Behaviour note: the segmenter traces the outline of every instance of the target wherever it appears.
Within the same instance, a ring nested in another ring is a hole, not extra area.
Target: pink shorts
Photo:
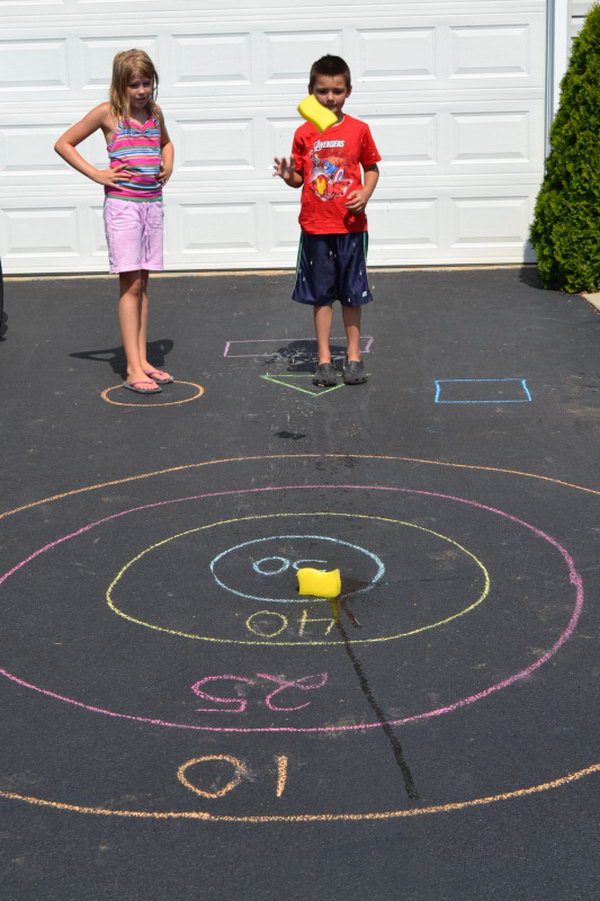
[[[109,272],[116,273],[142,270],[163,271],[163,204],[161,200],[153,201],[132,201],[106,197],[104,203],[104,222],[109,258]]]

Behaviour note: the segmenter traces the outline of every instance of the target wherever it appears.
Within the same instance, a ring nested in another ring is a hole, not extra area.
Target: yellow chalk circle
[[[322,571],[312,568],[306,567],[297,570],[298,584],[298,590],[300,594],[309,595],[322,598],[333,598],[338,596],[341,592],[341,578],[339,569],[327,572]]]
[[[314,95],[308,95],[297,107],[298,112],[307,120],[314,124],[321,133],[337,122],[337,117],[333,112],[321,104]]]

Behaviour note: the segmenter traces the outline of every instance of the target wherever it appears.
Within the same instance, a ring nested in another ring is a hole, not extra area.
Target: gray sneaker
[[[313,385],[321,387],[334,387],[337,383],[337,376],[335,368],[331,362],[318,365],[313,378]]]
[[[345,360],[343,368],[343,380],[346,385],[356,385],[365,383],[367,380],[367,376],[362,361],[351,361]]]

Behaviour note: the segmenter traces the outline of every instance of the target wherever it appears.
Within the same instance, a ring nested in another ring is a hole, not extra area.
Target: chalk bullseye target
[[[61,741],[81,745],[80,724],[94,718],[94,744],[106,731],[106,781],[113,752],[133,783],[142,778],[118,747],[119,736],[131,743],[132,727],[155,749],[159,787],[142,789],[157,796],[151,811],[106,808],[83,798],[74,773],[74,797],[52,798],[52,780],[40,799],[0,783],[0,795],[95,813],[247,821],[386,817],[447,810],[473,803],[452,794],[452,780],[437,785],[430,804],[403,811],[388,806],[377,778],[381,749],[377,737],[384,723],[406,737],[418,736],[423,758],[434,753],[425,736],[433,723],[451,745],[458,741],[452,713],[481,717],[514,689],[539,695],[576,628],[584,608],[583,584],[571,551],[556,534],[557,519],[547,526],[548,501],[527,517],[520,505],[529,474],[394,458],[356,458],[350,479],[346,457],[301,455],[278,457],[281,481],[272,485],[260,471],[268,457],[185,466],[79,490],[1,515],[0,525],[29,521],[26,552],[16,556],[0,577],[0,597],[5,621],[0,646],[4,690],[18,693],[25,715],[33,703],[50,705],[61,721]],[[373,775],[373,810],[353,811],[334,772],[325,793],[309,788],[303,811],[286,809],[287,786],[294,777],[293,756],[324,753],[313,741],[326,734],[361,743],[360,757]],[[557,786],[594,770],[595,763],[557,759],[557,769],[523,788],[485,770],[489,723],[482,731],[472,772],[482,772],[480,800],[486,803]],[[339,603],[297,596],[295,572],[301,566],[342,570],[342,595]],[[250,793],[248,755],[272,748],[275,809],[258,816],[251,807],[265,809],[259,786]],[[180,775],[162,772],[160,747],[176,738],[181,744]],[[202,773],[209,760],[230,768],[223,791],[203,786]],[[597,492],[539,478],[551,487],[589,497]],[[199,753],[191,738],[212,735],[211,754]],[[252,469],[251,489],[239,481],[243,467]],[[30,772],[45,767],[32,747]],[[385,717],[375,716],[366,695],[374,696]],[[418,777],[422,785],[436,768],[431,762]],[[520,566],[525,545],[535,568]],[[507,492],[507,480],[519,480],[519,493]],[[126,494],[116,498],[106,489],[117,484]],[[189,811],[190,794],[205,805]],[[283,755],[277,736],[290,738]],[[211,471],[211,490],[202,482]],[[443,490],[452,472],[452,490]]]

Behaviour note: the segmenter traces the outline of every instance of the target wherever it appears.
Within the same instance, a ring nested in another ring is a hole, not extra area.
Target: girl
[[[123,387],[138,393],[153,394],[161,391],[160,385],[174,381],[169,373],[155,369],[147,359],[148,287],[149,270],[163,270],[163,223],[162,189],[172,174],[174,151],[161,111],[156,102],[158,75],[151,60],[143,50],[129,50],[117,54],[114,59],[109,101],[100,104],[64,133],[55,144],[55,150],[70,165],[105,188],[104,221],[109,254],[110,272],[119,274],[120,290],[118,313],[127,371]],[[82,157],[75,147],[99,128],[105,135],[110,163],[107,169],[97,169]]]

